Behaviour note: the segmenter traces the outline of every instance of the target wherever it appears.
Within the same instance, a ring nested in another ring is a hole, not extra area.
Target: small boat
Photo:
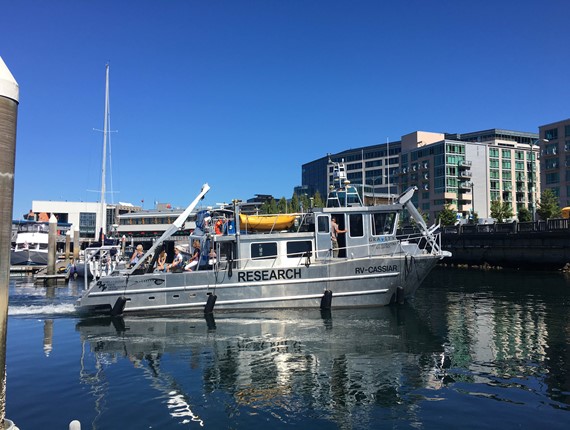
[[[48,257],[49,223],[23,220],[18,222],[17,229],[17,234],[14,247],[11,251],[11,256],[10,265],[47,265]]]
[[[243,230],[250,231],[273,231],[290,229],[298,215],[291,214],[269,215],[253,215],[239,214],[240,221],[240,225]]]
[[[364,205],[357,189],[339,174],[339,180],[328,195],[326,208],[315,208],[299,217],[298,225],[294,229],[265,232],[246,232],[240,228],[240,200],[234,200],[232,213],[220,216],[228,226],[220,235],[212,227],[218,221],[214,212],[203,210],[196,213],[196,229],[188,238],[187,245],[197,257],[196,266],[180,264],[170,271],[156,270],[156,263],[160,253],[165,249],[171,261],[175,235],[210,189],[205,183],[194,200],[133,267],[114,271],[110,274],[94,278],[75,305],[79,313],[108,315],[167,313],[185,314],[194,311],[210,314],[216,309],[222,311],[298,308],[330,309],[335,307],[350,308],[381,306],[402,302],[413,297],[422,282],[438,261],[452,254],[441,249],[439,225],[428,227],[411,200],[417,188],[412,186],[392,203],[372,206]],[[397,237],[397,228],[400,217],[404,209],[412,216],[421,231],[417,236]],[[339,226],[338,251],[333,245],[331,232],[333,217]],[[343,170],[343,163],[334,163],[334,169]]]

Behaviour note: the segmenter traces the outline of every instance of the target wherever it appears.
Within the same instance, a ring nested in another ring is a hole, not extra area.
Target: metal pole
[[[5,418],[6,382],[6,343],[8,312],[10,262],[10,254],[14,185],[15,160],[17,115],[19,99],[19,86],[0,56],[0,428],[8,428],[13,427],[13,423]]]

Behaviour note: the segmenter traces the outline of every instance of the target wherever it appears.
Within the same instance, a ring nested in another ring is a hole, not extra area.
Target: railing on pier
[[[483,224],[466,224],[451,226],[442,227],[443,234],[463,234],[486,233],[508,233],[510,234],[536,232],[561,232],[566,231],[570,233],[570,219],[557,218],[555,219],[549,219],[545,221],[527,222],[518,222]]]

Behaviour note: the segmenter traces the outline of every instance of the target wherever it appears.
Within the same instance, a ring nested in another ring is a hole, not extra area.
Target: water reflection
[[[444,312],[436,323],[439,327],[434,330],[445,332],[446,340],[443,346],[450,367],[446,372],[450,382],[480,383],[507,388],[512,385],[551,398],[554,406],[567,409],[570,402],[570,351],[568,347],[570,340],[570,315],[567,311],[570,286],[568,278],[561,274],[505,271],[491,272],[439,269],[427,282],[415,303],[419,313],[426,314],[430,311],[425,305],[426,301],[436,308],[441,308]],[[502,392],[504,400],[513,392]]]
[[[407,395],[414,389],[441,386],[443,374],[441,370],[442,341],[433,335],[411,306],[352,311],[334,311],[322,314],[308,311],[265,312],[260,314],[227,314],[209,318],[95,318],[80,321],[76,327],[83,341],[98,358],[93,371],[84,370],[84,375],[97,374],[96,369],[125,358],[143,370],[154,388],[168,394],[169,404],[176,405],[172,412],[172,418],[179,418],[184,422],[200,420],[201,413],[188,401],[184,393],[174,381],[176,377],[165,374],[161,367],[164,357],[181,356],[188,357],[190,369],[202,369],[202,395],[213,396],[221,391],[231,398],[234,408],[256,408],[280,413],[310,411],[320,417],[325,416],[344,426],[357,419],[361,423],[372,419],[369,408],[375,406],[412,408],[415,400]]]

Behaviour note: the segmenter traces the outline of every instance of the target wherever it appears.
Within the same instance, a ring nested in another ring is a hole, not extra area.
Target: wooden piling
[[[56,253],[57,241],[57,221],[56,217],[52,214],[49,221],[48,251],[47,275],[56,275],[56,265],[57,257]]]
[[[17,115],[19,100],[19,86],[0,56],[0,428],[14,428],[13,423],[5,418],[6,392],[6,343],[8,312],[11,237],[12,229],[12,220],[14,185]]]

